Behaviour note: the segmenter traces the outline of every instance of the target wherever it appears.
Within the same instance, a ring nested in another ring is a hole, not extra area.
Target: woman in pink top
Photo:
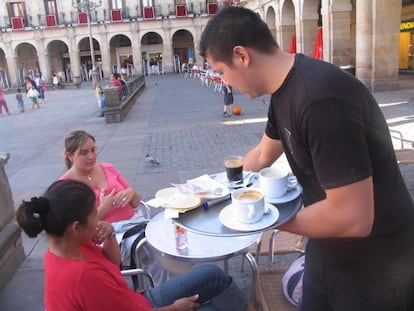
[[[5,111],[9,116],[10,114],[7,103],[3,96],[3,91],[4,90],[0,89],[0,118],[2,115],[2,109],[4,106]]]
[[[141,200],[141,196],[135,189],[131,188],[127,181],[113,165],[105,163],[97,163],[97,156],[95,142],[95,138],[90,134],[81,130],[77,130],[68,134],[65,139],[65,163],[68,169],[59,179],[66,179],[77,180],[86,183],[94,191],[96,198],[97,210],[97,216],[99,220],[104,220],[110,222],[115,222],[130,219],[134,214],[134,208],[140,205]]]

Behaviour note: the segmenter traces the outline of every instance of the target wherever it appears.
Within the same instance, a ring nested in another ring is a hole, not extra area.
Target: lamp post
[[[91,59],[92,67],[92,73],[91,71],[92,77],[93,87],[95,87],[95,83],[97,80],[98,73],[96,70],[96,68],[94,50],[92,33],[91,24],[91,11],[95,10],[102,5],[102,0],[101,0],[97,3],[93,1],[87,0],[81,0],[77,3],[76,4],[76,0],[72,0],[72,6],[80,11],[88,13],[87,14],[87,21],[89,36],[89,43]]]

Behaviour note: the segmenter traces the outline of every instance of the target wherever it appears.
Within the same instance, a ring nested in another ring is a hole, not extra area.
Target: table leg
[[[254,257],[248,252],[244,254],[244,256],[248,261],[250,265],[252,272],[252,285],[253,289],[252,298],[253,305],[257,310],[258,306],[258,305],[256,293],[256,286],[258,274],[258,269],[256,261]]]

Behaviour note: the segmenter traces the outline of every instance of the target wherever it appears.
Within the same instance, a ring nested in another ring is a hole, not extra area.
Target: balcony
[[[25,25],[24,24],[23,17],[12,17],[10,18],[12,29],[15,30],[24,30]]]
[[[57,27],[57,19],[55,15],[46,15],[45,18],[45,26],[48,28],[53,27]]]

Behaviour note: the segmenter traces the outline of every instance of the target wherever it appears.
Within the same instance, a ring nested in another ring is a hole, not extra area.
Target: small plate
[[[239,183],[231,182],[228,181],[227,177],[226,172],[222,172],[212,176],[215,176],[211,178],[215,179],[218,183],[219,183],[228,188],[240,188],[245,187],[254,182],[255,179],[257,179],[258,175],[257,173],[249,171],[243,171],[243,182]]]
[[[227,206],[222,209],[219,215],[219,220],[224,226],[233,230],[242,231],[246,232],[253,231],[261,230],[271,226],[278,220],[279,216],[279,212],[277,208],[269,203],[264,203],[266,204],[265,209],[270,211],[263,216],[260,220],[254,223],[248,224],[242,223],[237,220],[232,212],[231,208],[231,204]]]
[[[181,209],[190,209],[198,207],[201,203],[200,199],[197,195],[191,194],[184,194],[180,193],[178,189],[174,187],[165,188],[160,190],[155,194],[155,198],[161,202],[162,202],[162,207],[166,208]]]
[[[302,186],[298,184],[297,184],[295,188],[286,192],[283,196],[275,198],[269,198],[265,197],[265,202],[273,204],[283,203],[291,201],[297,198],[302,192]]]

